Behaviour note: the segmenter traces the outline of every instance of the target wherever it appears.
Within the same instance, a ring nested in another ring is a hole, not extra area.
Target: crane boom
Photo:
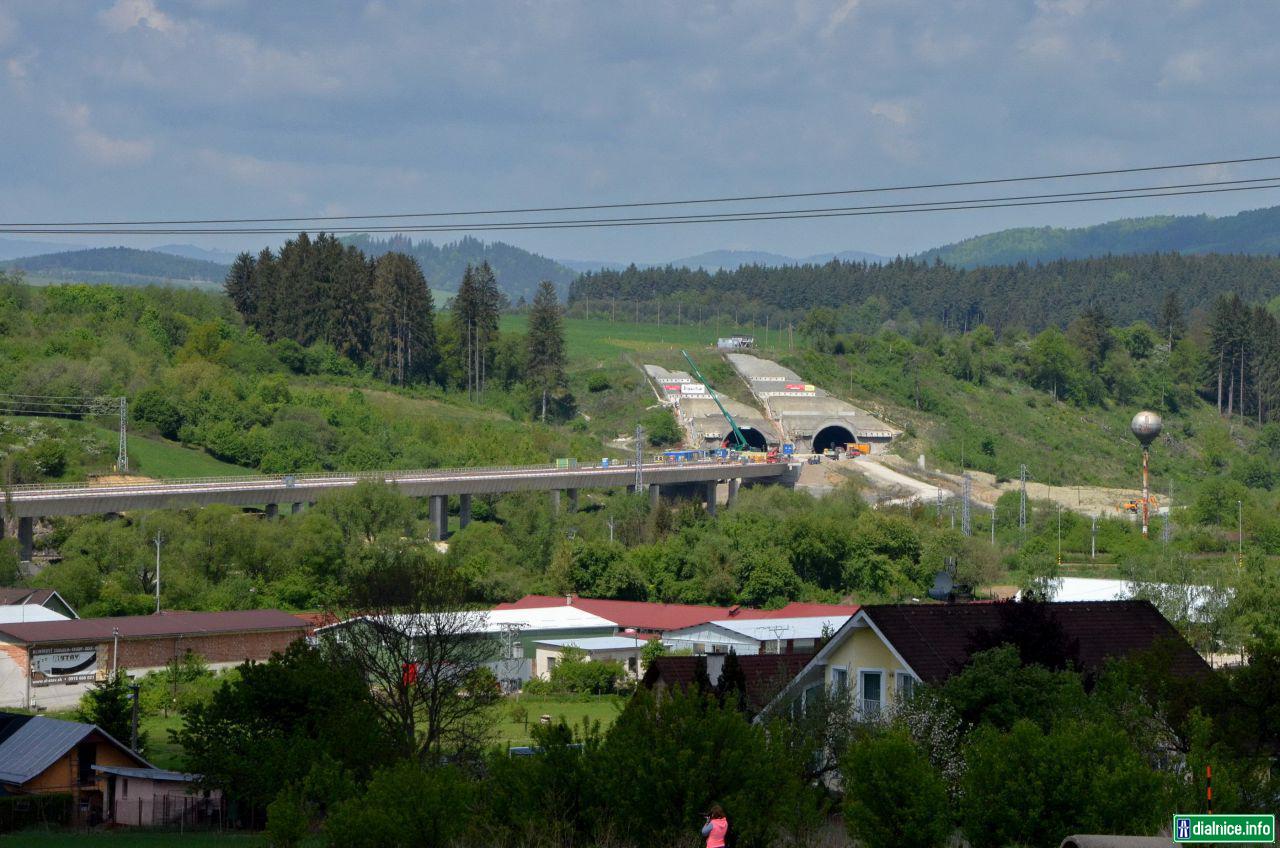
[[[709,394],[729,424],[733,435],[733,443],[731,447],[735,450],[744,452],[750,450],[750,446],[734,419],[721,402],[713,388],[701,374],[693,360],[686,351],[682,350],[682,354],[690,366],[694,376],[706,387]]]

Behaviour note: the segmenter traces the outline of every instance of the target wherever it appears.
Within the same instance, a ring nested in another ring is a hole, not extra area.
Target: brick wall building
[[[265,660],[308,632],[308,622],[275,609],[221,612],[167,612],[156,615],[9,624],[0,624],[0,707],[63,709],[75,706],[86,689],[120,669],[137,676],[163,668],[170,662],[194,653],[213,669],[235,666],[247,660]]]

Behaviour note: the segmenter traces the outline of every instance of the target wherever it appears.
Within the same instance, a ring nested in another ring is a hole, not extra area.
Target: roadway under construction
[[[660,400],[673,407],[686,434],[688,446],[699,449],[721,448],[731,436],[729,424],[705,386],[685,371],[671,371],[656,365],[644,365],[644,371],[652,382]],[[717,393],[721,403],[734,419],[747,442],[754,449],[763,451],[780,446],[783,440],[777,427],[758,410]]]
[[[795,445],[798,453],[817,452],[855,442],[869,444],[874,447],[886,445],[902,432],[868,412],[833,396],[802,379],[799,375],[775,362],[746,354],[728,353],[726,358],[764,409],[771,422],[775,422],[783,439]]]

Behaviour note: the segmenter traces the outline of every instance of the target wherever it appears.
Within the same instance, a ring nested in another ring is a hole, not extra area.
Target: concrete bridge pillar
[[[291,514],[296,515],[301,513],[303,504],[300,502],[292,502],[290,510]]]
[[[429,497],[429,529],[432,541],[443,541],[447,532],[447,498],[443,494]]]
[[[717,507],[717,497],[718,481],[714,480],[710,480],[705,482],[705,501],[707,513],[712,516],[716,515]]]
[[[549,495],[551,504],[551,508],[553,516],[559,516],[561,509],[561,494],[560,490],[550,490]]]
[[[20,559],[24,562],[30,562],[33,556],[34,546],[34,519],[30,517],[19,517],[17,534],[20,550]]]
[[[629,495],[633,495],[637,493],[637,488],[635,484],[628,484],[626,487],[626,493]]]
[[[650,509],[658,506],[661,496],[661,490],[659,485],[655,483],[651,483],[648,487]]]
[[[566,490],[566,492],[568,499],[568,512],[572,513],[577,512],[579,504],[579,490],[575,488]]]
[[[468,494],[463,494],[459,496],[459,528],[466,528],[471,522],[472,495]]]
[[[265,514],[268,519],[274,519],[278,518],[279,512],[279,504],[275,503],[266,504]]]
[[[727,483],[727,505],[732,506],[736,501],[741,482],[740,478],[730,478]]]

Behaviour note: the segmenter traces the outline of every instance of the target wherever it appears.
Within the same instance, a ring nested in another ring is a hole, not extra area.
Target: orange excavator
[[[1141,496],[1127,500],[1121,504],[1121,509],[1131,513],[1136,514],[1141,511],[1143,502]],[[1148,496],[1148,505],[1149,511],[1154,512],[1158,506],[1158,501],[1155,495]]]

